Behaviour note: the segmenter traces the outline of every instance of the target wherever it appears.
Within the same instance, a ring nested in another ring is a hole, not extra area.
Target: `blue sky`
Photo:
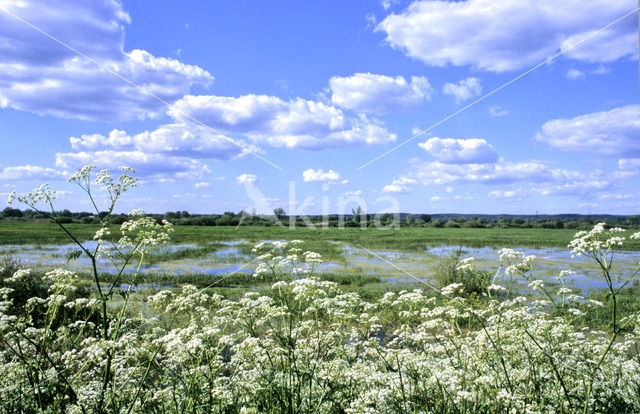
[[[140,207],[150,212],[185,210],[202,214],[245,210],[263,212],[280,206],[290,213],[311,214],[349,212],[359,204],[372,213],[396,210],[415,213],[510,213],[514,214],[593,213],[638,214],[640,203],[640,126],[637,2],[630,0],[552,0],[382,1],[125,1],[35,1],[0,0],[0,169],[0,193],[25,192],[46,181],[59,190],[57,207],[89,211],[86,199],[65,180],[76,169],[91,162],[100,168],[135,167],[142,182],[120,206],[120,212]]]

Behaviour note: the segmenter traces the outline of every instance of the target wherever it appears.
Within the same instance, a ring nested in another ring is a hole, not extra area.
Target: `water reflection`
[[[318,267],[317,272],[375,275],[390,283],[414,280],[432,281],[442,260],[459,252],[461,258],[472,256],[476,258],[476,268],[495,272],[498,268],[498,249],[492,247],[474,248],[458,246],[446,246],[428,247],[422,252],[405,252],[390,250],[369,250],[338,242],[343,260],[326,262]],[[243,239],[224,242],[214,242],[220,247],[199,257],[191,257],[172,260],[160,260],[143,266],[140,272],[150,274],[187,274],[198,273],[214,275],[221,275],[238,272],[252,273],[258,263],[252,262],[254,257],[243,254],[241,245],[249,243]],[[567,285],[583,290],[598,289],[606,286],[597,266],[589,259],[583,256],[572,258],[568,249],[554,248],[520,248],[528,255],[535,255],[534,278],[544,280],[549,286],[557,283],[555,278],[561,270],[568,269],[576,271]],[[90,272],[90,260],[83,256],[67,263],[68,254],[79,249],[74,244],[61,245],[0,245],[0,255],[13,255],[32,267],[47,270],[57,267],[63,267],[80,272]],[[616,253],[613,271],[614,281],[619,285],[637,268],[640,252],[632,251],[621,251]],[[208,245],[177,244],[162,247],[154,253],[168,253],[201,248]],[[103,272],[116,272],[108,259],[103,258],[98,261],[98,271]],[[84,246],[94,250],[97,243],[89,240]],[[528,280],[515,280],[521,286],[526,287]],[[132,266],[127,270],[132,271],[136,268]]]

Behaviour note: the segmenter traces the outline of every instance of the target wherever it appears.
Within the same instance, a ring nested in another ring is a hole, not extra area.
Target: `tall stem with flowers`
[[[70,255],[70,259],[85,255],[90,261],[92,275],[100,310],[98,337],[104,351],[104,366],[100,391],[92,407],[84,405],[75,398],[75,392],[63,373],[58,373],[65,383],[64,391],[69,394],[71,402],[78,405],[83,412],[87,411],[106,412],[113,408],[107,395],[114,392],[114,375],[112,364],[117,355],[117,346],[122,334],[122,325],[132,292],[146,255],[152,247],[167,243],[173,229],[170,223],[164,221],[160,224],[140,210],[135,210],[129,214],[131,218],[119,227],[120,237],[113,241],[111,219],[112,215],[121,196],[137,185],[137,179],[132,175],[136,172],[130,167],[119,167],[120,175],[114,177],[109,169],[101,170],[92,178],[93,164],[78,170],[68,181],[75,184],[87,195],[100,226],[93,238],[95,244],[85,242],[77,237],[69,226],[59,219],[54,206],[56,194],[47,183],[24,195],[16,195],[14,191],[9,198],[9,205],[16,200],[38,212],[48,213],[53,221],[70,239],[79,249]],[[59,269],[47,275],[54,280],[52,287],[57,291],[52,296],[64,299],[59,293],[65,289],[72,289],[75,282],[73,273]],[[116,275],[108,285],[100,279],[99,259],[105,259],[113,266]],[[46,303],[47,309],[46,314],[50,321],[46,324],[47,328],[56,316],[60,301],[50,300]],[[47,344],[48,336],[44,335],[36,348],[43,359],[49,359]],[[108,195],[106,209],[102,210],[96,197],[96,188]],[[117,293],[124,299],[117,307],[115,312],[109,309],[109,303]],[[123,282],[129,285],[126,289],[119,289]]]

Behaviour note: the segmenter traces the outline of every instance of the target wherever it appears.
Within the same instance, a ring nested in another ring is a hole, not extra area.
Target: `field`
[[[221,241],[243,240],[254,241],[283,239],[287,240],[302,239],[309,242],[318,241],[339,241],[351,244],[357,244],[371,248],[389,249],[403,251],[423,251],[426,246],[459,245],[471,247],[507,247],[511,246],[526,247],[555,247],[566,248],[577,230],[562,229],[470,228],[436,228],[432,227],[418,228],[379,229],[373,228],[362,229],[358,228],[321,228],[311,229],[303,227],[290,228],[272,227],[254,227],[246,226],[234,227],[176,226],[172,238],[173,243],[193,243],[200,244]],[[45,244],[68,243],[68,238],[54,223],[12,223],[0,222],[0,244]],[[81,239],[91,240],[98,227],[84,224],[68,224],[69,229]],[[640,241],[631,241],[624,246],[628,250],[640,250]],[[119,226],[111,226],[114,234]]]

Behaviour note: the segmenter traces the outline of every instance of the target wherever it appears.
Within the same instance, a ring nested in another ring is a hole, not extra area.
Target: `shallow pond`
[[[459,258],[475,257],[474,265],[476,269],[486,270],[495,274],[499,268],[499,250],[494,247],[472,248],[460,246],[440,246],[427,248],[424,253],[413,253],[394,251],[383,251],[343,245],[347,266],[333,266],[332,271],[339,272],[357,268],[366,274],[375,274],[393,283],[406,280],[417,280],[427,282],[433,280],[439,265],[443,260],[459,253]],[[558,284],[556,277],[562,270],[571,270],[575,272],[568,280],[567,285],[580,290],[598,289],[607,286],[597,265],[592,259],[583,256],[571,257],[571,253],[568,249],[552,248],[514,248],[527,254],[536,256],[531,277],[544,280],[547,285]],[[621,285],[639,267],[640,251],[618,251],[614,257],[614,264],[611,273],[617,286]],[[513,281],[526,287],[530,282],[524,279],[517,279]],[[498,283],[506,283],[505,277],[501,271],[497,279]]]
[[[337,242],[342,252],[342,260],[338,262],[324,262],[316,271],[328,273],[377,275],[383,280],[392,283],[407,281],[432,281],[442,260],[458,253],[461,258],[472,256],[476,258],[475,267],[495,273],[498,269],[498,249],[492,247],[472,248],[456,246],[427,247],[423,253],[368,249],[364,247]],[[217,242],[218,248],[199,257],[159,261],[142,266],[141,272],[153,274],[164,273],[175,274],[200,273],[214,275],[221,275],[239,272],[252,273],[257,265],[253,256],[243,255],[240,245],[248,243],[242,239],[228,242]],[[572,258],[569,249],[549,248],[515,248],[535,257],[533,278],[545,280],[547,284],[557,283],[555,278],[561,270],[568,269],[575,271],[569,282],[570,287],[586,290],[607,286],[596,266],[590,259],[581,256]],[[90,271],[90,262],[86,256],[67,262],[67,256],[78,248],[74,244],[41,246],[33,245],[0,245],[0,256],[7,255],[18,257],[31,267],[46,270],[58,267],[63,267],[79,271]],[[637,267],[640,260],[640,251],[621,251],[616,253],[612,275],[616,283],[621,284]],[[204,247],[193,244],[177,244],[159,248],[155,253],[169,253]],[[97,263],[100,272],[115,272],[114,268],[106,258]],[[95,248],[95,242],[86,242],[86,248]],[[529,282],[525,280],[515,281],[525,287]],[[129,270],[136,270],[132,265]]]

